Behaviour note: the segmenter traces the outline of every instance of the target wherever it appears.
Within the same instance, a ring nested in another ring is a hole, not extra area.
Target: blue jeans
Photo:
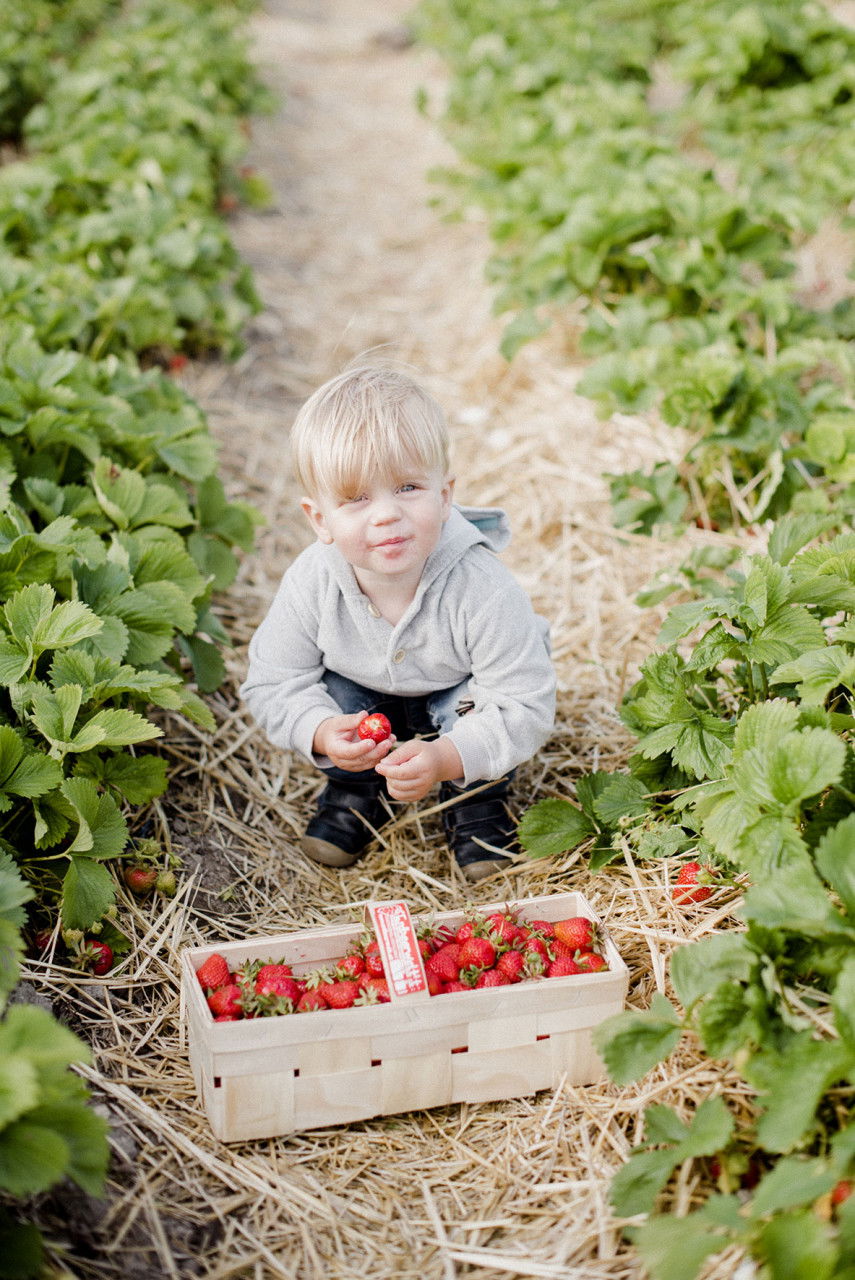
[[[418,736],[431,738],[449,730],[460,716],[470,709],[472,703],[467,700],[467,681],[450,688],[419,696],[403,696],[384,693],[369,689],[328,669],[323,676],[323,683],[343,714],[382,712],[389,720],[394,734],[401,741]],[[370,779],[374,787],[380,778],[372,768],[361,773],[342,770],[333,765],[321,770],[329,779],[351,785]]]

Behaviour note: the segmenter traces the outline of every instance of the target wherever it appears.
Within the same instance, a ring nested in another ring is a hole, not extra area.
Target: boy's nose
[[[385,523],[398,518],[400,514],[400,505],[395,495],[390,493],[379,497],[374,501],[371,516],[374,523]]]

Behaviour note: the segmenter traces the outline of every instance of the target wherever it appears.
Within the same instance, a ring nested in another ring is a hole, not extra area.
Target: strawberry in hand
[[[382,713],[377,712],[368,715],[358,724],[356,732],[358,737],[363,740],[370,740],[376,743],[384,741],[391,736],[391,725],[389,719]]]

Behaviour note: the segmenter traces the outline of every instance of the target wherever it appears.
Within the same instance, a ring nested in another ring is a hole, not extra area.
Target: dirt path
[[[639,1272],[607,1210],[609,1178],[635,1136],[640,1101],[608,1084],[494,1104],[454,1107],[227,1148],[213,1138],[196,1097],[180,1027],[177,967],[182,947],[324,923],[365,897],[406,896],[418,910],[458,908],[467,900],[435,822],[411,818],[351,873],[328,873],[306,863],[293,845],[319,785],[314,771],[265,747],[236,700],[246,645],[288,560],[308,541],[287,464],[287,429],[302,398],[353,356],[374,346],[413,365],[448,410],[461,500],[506,506],[516,535],[505,558],[552,625],[560,704],[554,740],[518,777],[521,804],[565,791],[580,771],[623,764],[628,742],[615,711],[622,689],[651,645],[657,619],[632,605],[632,594],[671,550],[613,532],[602,472],[649,464],[675,446],[653,424],[625,417],[602,423],[573,391],[578,376],[567,336],[556,331],[524,350],[509,368],[497,353],[501,329],[484,276],[489,240],[478,218],[444,223],[432,207],[428,171],[454,159],[435,125],[415,109],[416,89],[424,86],[435,111],[445,82],[437,59],[401,39],[410,5],[400,0],[270,0],[251,23],[258,61],[282,101],[278,112],[255,122],[250,159],[274,189],[270,210],[240,212],[232,225],[237,248],[253,270],[265,308],[249,328],[247,352],[234,366],[200,365],[186,371],[186,388],[205,408],[222,448],[221,472],[231,495],[255,502],[267,521],[222,609],[235,640],[227,686],[212,702],[221,725],[212,738],[172,721],[163,745],[176,767],[160,813],[162,831],[185,860],[181,891],[166,907],[126,903],[134,970],[80,990],[80,1018],[95,1046],[92,1079],[119,1127],[109,1205],[92,1211],[89,1255],[73,1259],[79,1280],[147,1280],[151,1276],[305,1280],[500,1280],[525,1275],[564,1280],[634,1280]],[[659,918],[655,874],[621,866],[595,878],[576,854],[517,868],[475,901],[580,889],[611,923],[613,936],[633,971],[633,995],[643,1004],[661,983],[669,923]],[[712,1085],[706,1065],[678,1062],[679,1097],[703,1097]],[[656,928],[638,927],[639,902]],[[661,1079],[658,1100],[673,1097]]]

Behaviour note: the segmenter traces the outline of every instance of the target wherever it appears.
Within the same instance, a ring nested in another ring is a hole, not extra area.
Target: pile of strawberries
[[[573,917],[552,923],[542,920],[522,921],[509,909],[485,915],[473,910],[459,927],[427,925],[419,931],[419,945],[431,996],[516,984],[525,981],[602,971],[609,966],[598,948],[597,928],[588,917]],[[343,956],[299,977],[285,961],[246,962],[233,973],[224,957],[216,952],[196,971],[215,1021],[232,1021],[246,1018],[334,1009],[387,1002],[390,997],[378,943],[368,932]]]

